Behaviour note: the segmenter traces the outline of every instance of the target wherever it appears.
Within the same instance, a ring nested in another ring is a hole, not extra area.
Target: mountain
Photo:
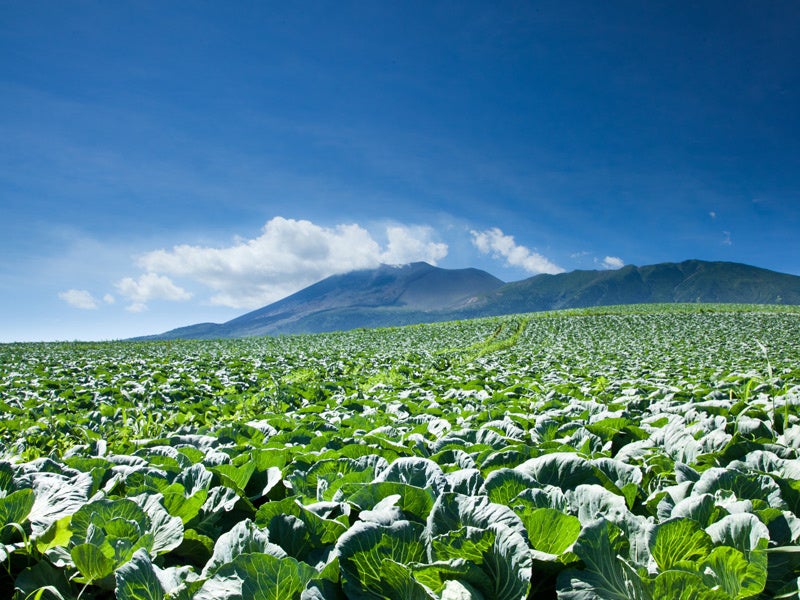
[[[281,333],[308,333],[350,329],[360,327],[396,326],[429,321],[441,320],[440,311],[449,307],[464,305],[473,297],[488,293],[504,285],[501,280],[484,271],[470,268],[454,270],[438,268],[423,262],[397,266],[382,265],[375,269],[355,271],[329,277],[279,301],[222,324],[204,323],[181,328],[156,336],[141,339],[201,339],[254,336]]]
[[[329,277],[286,298],[222,324],[202,323],[139,339],[205,339],[291,333],[311,333],[367,327],[394,326],[484,316],[619,304],[688,302],[775,304],[800,304],[800,277],[736,263],[689,260],[679,263],[664,263],[640,267],[629,265],[617,270],[581,270],[555,275],[542,274],[521,281],[505,284],[494,276],[477,269],[449,270],[418,262],[401,266],[383,266]]]
[[[471,303],[469,311],[484,315],[492,315],[621,304],[699,302],[705,303],[800,304],[800,277],[737,263],[690,260],[679,263],[664,263],[640,267],[629,265],[617,270],[579,270],[556,275],[538,275],[522,281],[507,284]]]

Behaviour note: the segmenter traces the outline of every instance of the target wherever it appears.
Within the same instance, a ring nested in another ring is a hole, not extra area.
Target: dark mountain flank
[[[690,260],[679,263],[665,263],[640,267],[630,265],[617,270],[581,270],[555,275],[538,275],[521,281],[505,284],[494,276],[477,269],[450,270],[419,263],[400,266],[384,266],[329,277],[279,301],[222,324],[202,323],[139,339],[204,339],[292,333],[313,333],[367,327],[397,326],[415,323],[560,309],[622,304],[696,302],[709,303],[800,304],[800,277],[736,263]]]
[[[452,306],[468,304],[471,298],[483,295],[502,286],[502,281],[486,272],[473,268],[454,270],[437,268],[423,262],[399,266],[383,265],[375,269],[355,271],[327,278],[279,301],[219,325],[205,323],[173,330],[149,339],[201,339],[251,336],[284,333],[309,333],[367,327],[400,325],[441,320],[441,311]]]
[[[481,298],[471,307],[482,314],[492,315],[560,309],[623,304],[650,303],[695,303],[800,304],[800,277],[736,263],[689,260],[681,263],[664,263],[640,267],[629,265],[617,270],[577,271],[556,275],[538,275],[522,281],[507,284]]]

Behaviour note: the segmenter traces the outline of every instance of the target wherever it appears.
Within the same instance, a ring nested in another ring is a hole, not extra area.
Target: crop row
[[[635,308],[526,316],[324,335],[209,342],[8,345],[0,348],[1,437],[4,453],[0,467],[0,559],[7,568],[0,578],[0,595],[19,598],[223,598],[501,598],[797,598],[800,584],[800,414],[800,321],[796,312],[741,307],[733,310]]]

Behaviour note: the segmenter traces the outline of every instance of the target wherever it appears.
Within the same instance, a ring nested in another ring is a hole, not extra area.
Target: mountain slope
[[[394,326],[484,316],[617,304],[688,302],[769,304],[779,303],[800,305],[800,277],[736,263],[691,260],[678,263],[665,263],[640,267],[627,266],[618,270],[576,271],[555,275],[538,275],[525,280],[506,284],[488,273],[475,269],[448,270],[421,263],[399,266],[386,266],[329,277],[286,298],[222,324],[202,323],[139,339],[218,338],[290,333],[310,333],[366,327]]]
[[[507,284],[482,297],[472,305],[471,310],[480,314],[490,315],[619,304],[688,302],[772,304],[777,303],[800,304],[800,277],[736,263],[691,260],[678,263],[665,263],[640,267],[629,265],[617,270],[577,271],[556,275],[538,275],[522,281]]]
[[[174,330],[153,338],[192,338],[239,337],[280,333],[306,333],[376,326],[401,325],[438,319],[431,313],[467,301],[470,297],[487,293],[503,285],[502,281],[486,272],[476,269],[449,270],[435,267],[423,262],[397,266],[382,265],[376,269],[355,271],[329,277],[279,301],[219,325],[205,323]]]

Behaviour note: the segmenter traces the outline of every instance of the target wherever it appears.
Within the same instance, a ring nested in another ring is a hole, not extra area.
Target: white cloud
[[[367,230],[356,224],[343,224],[330,228],[317,225],[309,221],[275,217],[265,224],[260,235],[252,239],[235,239],[232,245],[220,248],[185,245],[149,252],[140,257],[138,264],[153,277],[163,274],[196,282],[214,290],[211,303],[236,308],[256,308],[280,299],[328,276],[358,269],[373,268],[381,263],[398,264],[416,261],[426,261],[433,264],[447,255],[448,245],[433,241],[434,231],[429,227],[390,226],[386,228],[387,244],[383,249]],[[123,292],[136,303],[145,304],[148,298],[145,293],[139,297]]]
[[[716,218],[717,217],[717,213],[715,211],[711,211],[710,210],[709,215],[712,220]]]
[[[505,258],[508,265],[521,267],[531,273],[540,273],[557,274],[565,271],[545,257],[524,246],[516,244],[513,236],[506,235],[497,227],[480,232],[472,230],[473,242],[480,252],[487,254],[491,253],[496,258]]]
[[[605,256],[601,263],[602,267],[606,269],[613,270],[622,268],[625,264],[621,258],[612,256]]]
[[[92,310],[98,308],[97,300],[93,297],[91,293],[85,290],[69,289],[58,294],[58,297],[69,304],[69,305],[79,309]]]
[[[722,245],[730,246],[734,244],[733,243],[731,237],[731,232],[729,231],[723,231],[723,236]]]
[[[113,295],[106,293],[103,297],[103,301],[108,304],[114,304],[115,302],[115,298]]]
[[[403,264],[423,260],[432,264],[445,257],[448,252],[448,244],[431,242],[432,230],[428,227],[410,227],[392,226],[387,228],[388,244],[386,250],[380,254],[380,262],[387,264]]]
[[[140,312],[146,309],[146,303],[151,300],[158,299],[176,301],[189,300],[193,295],[172,282],[168,277],[152,273],[146,273],[135,279],[127,277],[116,283],[116,287],[120,294],[127,298],[132,302],[126,309],[132,312]]]

